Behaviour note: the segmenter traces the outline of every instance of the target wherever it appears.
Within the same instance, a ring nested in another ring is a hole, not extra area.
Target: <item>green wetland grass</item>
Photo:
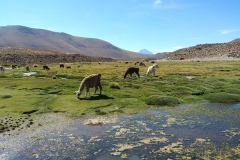
[[[31,66],[30,71],[36,73],[30,76],[22,76],[26,72],[24,67],[13,69],[6,69],[0,72],[0,117],[13,116],[19,117],[24,113],[37,113],[62,112],[72,117],[80,117],[83,115],[105,115],[109,114],[134,112],[140,110],[148,109],[152,107],[156,107],[166,106],[173,107],[180,104],[185,104],[195,102],[239,103],[240,101],[240,61],[213,61],[209,62],[177,61],[160,61],[156,63],[160,66],[156,72],[156,76],[146,77],[147,67],[136,66],[140,68],[140,79],[134,74],[124,80],[123,76],[127,68],[134,65],[134,61],[130,61],[127,65],[123,60],[117,62],[102,62],[101,64],[94,62],[90,64],[84,63],[76,63],[66,64],[72,68],[60,68],[58,64],[48,64],[50,71],[43,70],[40,64],[36,67]],[[102,95],[94,94],[94,89],[90,90],[90,97],[85,97],[85,89],[79,100],[75,94],[78,89],[82,79],[86,76],[96,73],[102,73],[101,81],[103,86],[103,90]],[[145,62],[146,66],[150,66],[151,62]]]

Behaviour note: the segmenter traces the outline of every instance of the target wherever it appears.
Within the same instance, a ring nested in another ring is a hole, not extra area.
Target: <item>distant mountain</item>
[[[171,52],[158,52],[160,53],[156,53],[155,56],[155,57],[159,59],[166,55],[170,53]]]
[[[113,58],[145,58],[146,55],[130,51],[125,50],[117,47],[105,41],[99,39],[91,38],[78,37],[74,36],[61,32],[53,32],[48,30],[31,28],[23,26],[4,26],[0,28],[0,47],[26,47],[43,49],[59,51],[64,52],[81,54],[89,56],[99,56]]]
[[[240,38],[236,39],[227,43],[223,43],[203,44],[199,44],[195,46],[180,49],[165,55],[160,59],[175,60],[195,59],[210,59],[215,60],[236,59],[240,59]]]
[[[137,53],[146,54],[154,54],[146,49],[142,49]]]

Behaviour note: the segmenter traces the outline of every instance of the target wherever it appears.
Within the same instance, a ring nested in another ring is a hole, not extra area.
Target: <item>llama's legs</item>
[[[134,72],[138,75],[138,78],[140,78],[140,74],[138,72]]]
[[[98,86],[95,86],[95,90],[94,94],[96,94],[97,89],[98,91]]]
[[[89,89],[90,91],[90,87],[87,87],[86,90],[86,97],[89,96],[90,96]]]
[[[100,96],[102,92],[102,87],[103,86],[99,85],[100,91]]]

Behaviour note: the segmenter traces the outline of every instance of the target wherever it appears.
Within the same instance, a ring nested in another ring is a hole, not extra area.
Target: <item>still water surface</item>
[[[152,159],[240,159],[240,104],[223,104],[201,103],[197,104],[182,105],[174,108],[153,108],[143,112],[129,115],[114,116],[106,117],[98,117],[86,119],[81,119],[65,123],[61,123],[57,122],[44,128],[44,126],[38,128],[33,131],[27,133],[9,134],[0,134],[0,159],[79,159],[100,160],[125,159],[129,160]]]

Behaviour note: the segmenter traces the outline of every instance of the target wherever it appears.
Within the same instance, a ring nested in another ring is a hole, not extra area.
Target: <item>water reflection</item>
[[[106,117],[97,117],[86,119],[77,120],[72,123],[76,128],[62,130],[57,132],[53,130],[51,132],[41,129],[34,131],[40,134],[20,136],[27,142],[18,150],[11,149],[11,145],[0,146],[5,149],[0,150],[0,158],[19,159],[95,159],[99,160],[114,159],[127,159],[131,160],[146,159],[212,159],[216,159],[220,158],[227,159],[236,159],[240,158],[240,111],[239,104],[221,104],[200,103],[185,105],[173,108],[157,108],[145,111],[145,112],[133,115],[116,116]],[[0,137],[0,142],[5,138]]]

